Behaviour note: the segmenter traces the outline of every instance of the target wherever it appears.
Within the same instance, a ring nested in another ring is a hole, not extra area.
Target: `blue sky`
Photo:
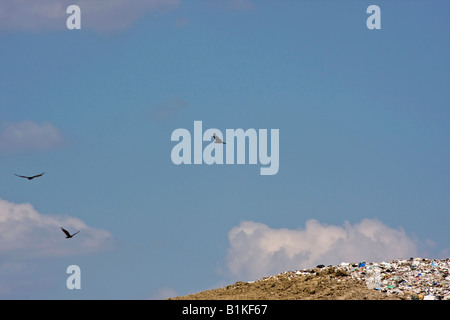
[[[450,72],[450,4],[445,1],[316,1],[186,0],[119,1],[111,8],[106,1],[5,1],[0,3],[0,298],[6,299],[156,299],[202,291],[242,280],[254,280],[272,273],[350,261],[368,261],[410,257],[449,258],[450,126],[449,94]],[[171,133],[180,127],[191,131],[198,119],[205,129],[279,129],[280,166],[277,175],[260,176],[260,165],[173,165]],[[71,4],[78,4],[81,10],[81,30],[67,30],[65,9]],[[381,8],[381,30],[368,30],[366,8],[373,3]],[[81,268],[81,290],[66,288],[67,266],[74,264]],[[65,239],[59,227],[82,231],[72,239]],[[44,171],[45,175],[30,182],[13,174],[33,175]]]

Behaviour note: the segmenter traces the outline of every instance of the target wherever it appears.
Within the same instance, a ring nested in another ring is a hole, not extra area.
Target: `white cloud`
[[[53,290],[65,282],[66,269],[60,270],[55,274],[55,267],[59,259],[79,257],[83,255],[101,252],[113,248],[113,236],[105,230],[89,227],[80,219],[65,215],[58,215],[42,214],[36,211],[31,204],[26,203],[18,204],[0,199],[0,299],[25,299],[32,298]],[[71,232],[80,231],[77,235],[68,240],[59,227],[63,227]],[[58,274],[61,270],[62,277]]]
[[[45,30],[66,30],[66,21],[69,16],[66,12],[67,7],[74,4],[79,6],[81,11],[81,28],[105,31],[110,30],[122,30],[127,28],[136,20],[147,13],[162,10],[169,10],[177,7],[180,0],[134,0],[132,1],[124,0],[41,0],[2,0],[0,3],[0,30],[32,30],[36,31]]]
[[[112,242],[112,237],[110,233],[104,230],[89,227],[81,220],[77,218],[68,216],[41,214],[36,211],[31,204],[26,203],[20,204],[13,203],[0,199],[0,258],[7,256],[19,260],[23,257],[27,259],[61,256],[69,256],[85,254],[94,252],[108,248]],[[80,233],[71,239],[67,239],[59,227],[63,227],[73,233],[74,232],[80,230]]]
[[[338,264],[344,261],[348,262],[371,261],[383,261],[398,258],[403,258],[417,255],[417,244],[401,229],[393,229],[374,219],[364,219],[359,223],[352,225],[347,222],[342,226],[325,225],[313,219],[307,221],[304,229],[273,229],[262,223],[244,221],[238,226],[233,228],[228,234],[230,245],[227,257],[227,266],[231,276],[245,280],[255,280],[265,276],[289,270],[312,268],[319,264]]]
[[[32,121],[22,121],[20,122],[7,124],[2,126],[2,130],[0,132],[0,153],[13,153],[27,151],[39,151],[49,149],[63,145],[64,141],[60,130],[55,126],[46,122],[40,124]]]

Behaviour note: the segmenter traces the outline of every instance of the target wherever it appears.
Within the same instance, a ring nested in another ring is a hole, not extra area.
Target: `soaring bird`
[[[31,176],[25,176],[14,174],[17,176],[23,178],[27,178],[25,179],[31,180],[38,177],[41,177],[45,172],[42,173],[37,175]]]
[[[81,231],[78,231],[74,233],[71,235],[68,231],[61,227],[61,230],[65,233],[66,237],[67,238],[71,238],[75,235],[79,233]]]
[[[219,143],[226,144],[226,142],[223,142],[214,132],[213,137],[215,139],[215,143]]]

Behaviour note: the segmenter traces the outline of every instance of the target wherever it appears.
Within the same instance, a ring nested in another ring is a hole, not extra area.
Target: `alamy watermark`
[[[71,15],[67,18],[66,23],[67,29],[72,30],[77,29],[81,29],[81,8],[77,5],[69,5],[66,10],[66,13]],[[369,5],[366,10],[366,14],[371,14],[371,16],[367,18],[366,23],[367,28],[371,30],[376,29],[381,29],[381,11],[379,6],[375,5]]]
[[[67,18],[66,22],[66,25],[69,30],[77,29],[81,29],[81,10],[79,6],[77,5],[71,5],[67,7],[66,12],[68,14],[72,14]]]
[[[71,275],[67,278],[66,283],[67,288],[71,290],[76,289],[81,289],[81,270],[79,266],[77,265],[71,265],[67,267],[66,273]]]
[[[279,129],[270,129],[270,156],[268,148],[268,129],[262,129],[256,130],[251,128],[244,131],[243,129],[226,129],[225,134],[225,138],[219,129],[213,128],[208,129],[203,132],[202,121],[194,121],[194,128],[193,140],[189,130],[182,128],[177,129],[172,132],[171,141],[180,141],[173,148],[171,152],[171,159],[173,163],[177,165],[184,164],[206,164],[210,165],[215,164],[246,164],[246,153],[248,156],[248,164],[255,164],[259,163],[265,166],[260,168],[260,175],[276,175],[279,169]],[[203,150],[203,141],[210,141]],[[225,162],[224,159],[224,148],[225,150]]]

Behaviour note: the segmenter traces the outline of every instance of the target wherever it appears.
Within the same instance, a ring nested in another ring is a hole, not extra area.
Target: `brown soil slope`
[[[280,275],[263,279],[250,283],[240,282],[221,288],[209,290],[194,294],[172,298],[174,300],[396,300],[401,298],[395,296],[386,294],[382,292],[368,288],[364,281],[353,279],[344,272],[330,267],[325,270],[315,269],[311,275]]]

